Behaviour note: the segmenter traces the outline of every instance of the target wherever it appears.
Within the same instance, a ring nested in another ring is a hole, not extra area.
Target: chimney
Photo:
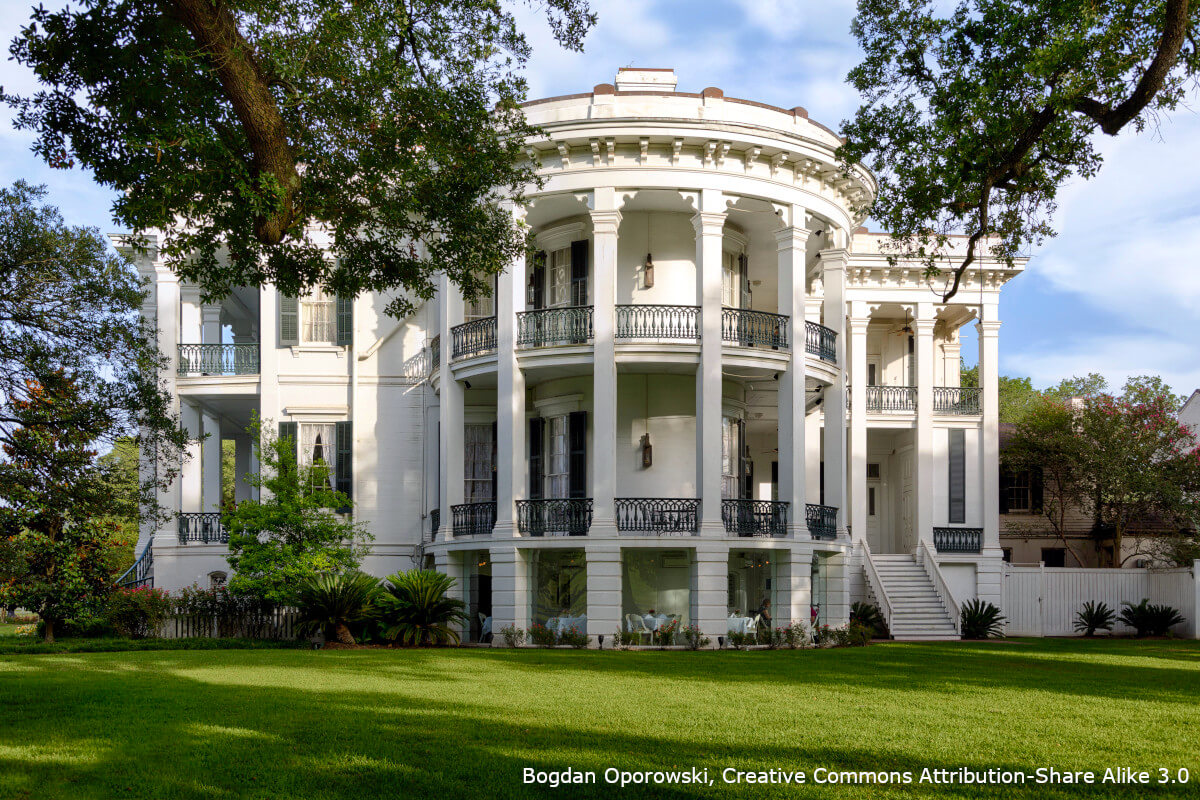
[[[630,68],[620,68],[615,79],[615,83],[617,91],[659,91],[674,92],[677,84],[677,77],[672,69]]]

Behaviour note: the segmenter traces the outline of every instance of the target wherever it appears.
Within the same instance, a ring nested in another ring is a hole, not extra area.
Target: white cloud
[[[1110,335],[1094,335],[1070,342],[1057,342],[1056,346],[1004,353],[1001,373],[1028,375],[1037,387],[1053,386],[1065,378],[1096,372],[1102,374],[1108,379],[1111,389],[1116,390],[1131,376],[1148,374],[1159,375],[1178,393],[1189,393],[1200,384],[1200,361],[1196,357],[1195,348],[1188,342],[1168,341],[1157,335],[1114,334]],[[1019,365],[1018,369],[1007,369],[1007,365]]]

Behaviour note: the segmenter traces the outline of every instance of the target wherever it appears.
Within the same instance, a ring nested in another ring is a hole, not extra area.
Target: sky
[[[1050,386],[1067,377],[1099,371],[1116,388],[1130,375],[1159,374],[1180,394],[1200,388],[1200,361],[1196,345],[1200,320],[1200,157],[1200,117],[1192,109],[1181,109],[1142,134],[1130,132],[1100,142],[1105,164],[1097,178],[1065,187],[1053,222],[1059,236],[1033,249],[1027,270],[1004,287],[1001,305],[1001,373],[1032,378],[1036,387]],[[559,49],[534,7],[519,9],[535,53],[526,70],[531,98],[589,91],[597,83],[611,83],[619,66],[668,67],[677,71],[680,92],[718,86],[728,95],[785,107],[804,106],[814,119],[838,130],[860,101],[844,77],[861,55],[849,31],[855,2],[845,0],[594,0],[599,19],[580,54]],[[108,233],[117,230],[108,212],[114,195],[80,170],[52,171],[29,151],[30,135],[12,130],[10,111],[0,108],[0,180],[6,185],[19,178],[48,185],[51,200],[71,223],[93,225]],[[29,0],[0,0],[0,39],[8,43],[28,18]],[[29,92],[35,83],[25,68],[7,60],[0,62],[0,87]],[[975,361],[973,330],[966,328],[963,351],[969,363]]]

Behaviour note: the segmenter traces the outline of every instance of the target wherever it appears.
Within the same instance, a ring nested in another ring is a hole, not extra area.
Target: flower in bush
[[[697,625],[693,624],[683,628],[680,632],[683,638],[685,646],[689,649],[696,650],[706,647],[711,643],[711,639],[703,635],[700,629]]]
[[[581,649],[587,646],[588,642],[588,638],[587,634],[582,632],[575,626],[571,626],[559,632],[559,644],[568,645],[576,649]]]
[[[535,623],[528,629],[529,639],[533,644],[541,646],[553,646],[557,644],[557,636],[554,631],[550,630],[545,625]]]
[[[668,646],[673,644],[675,635],[679,629],[679,621],[675,619],[671,619],[670,621],[662,624],[653,632],[653,638],[656,645],[663,646]]]
[[[171,601],[167,592],[162,589],[147,587],[118,588],[109,596],[107,608],[107,620],[120,636],[131,638],[144,638],[158,635],[162,625],[171,613]]]
[[[509,625],[499,630],[504,643],[505,647],[514,648],[523,646],[526,636],[525,630],[515,625]]]

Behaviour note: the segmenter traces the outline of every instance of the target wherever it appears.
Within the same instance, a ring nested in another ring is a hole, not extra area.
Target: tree
[[[1013,377],[1001,375],[998,379],[998,417],[1000,423],[1017,423],[1021,421],[1037,401],[1039,394],[1028,377]],[[962,368],[960,384],[965,387],[979,387],[978,372],[978,365],[968,368]]]
[[[1048,388],[1042,393],[1046,396],[1064,403],[1069,402],[1076,398],[1085,399],[1095,397],[1108,392],[1108,384],[1106,379],[1098,373],[1091,373],[1082,377],[1076,376],[1061,381],[1056,386]]]
[[[81,9],[47,10],[39,6],[9,49],[14,59],[34,70],[43,88],[32,96],[1,95],[17,111],[17,127],[37,133],[34,150],[52,166],[84,165],[103,184],[120,191],[113,215],[136,233],[162,228],[162,253],[179,276],[202,283],[210,296],[225,294],[230,286],[272,283],[288,295],[318,284],[341,295],[397,290],[388,310],[403,315],[434,292],[433,274],[443,271],[472,300],[524,247],[524,236],[499,201],[517,199],[536,174],[522,150],[531,129],[518,105],[527,93],[520,71],[531,51],[510,10],[494,0],[401,0],[389,4],[342,0],[161,0],[83,0]],[[577,51],[595,19],[584,0],[547,0],[541,4],[558,44]]]
[[[222,514],[222,523],[229,535],[227,560],[235,576],[229,581],[230,592],[255,596],[283,605],[294,605],[298,599],[298,588],[319,573],[347,573],[357,568],[373,537],[362,527],[336,511],[350,507],[349,497],[329,487],[329,468],[320,463],[304,466],[298,465],[295,442],[290,438],[279,438],[262,431],[256,418],[249,429],[257,451],[261,472],[246,476],[249,483],[259,489],[260,500],[246,500]]]
[[[1059,188],[1070,178],[1091,178],[1102,165],[1094,140],[1097,133],[1113,136],[1130,126],[1138,131],[1181,104],[1200,67],[1197,30],[1200,14],[1189,0],[1164,0],[1072,2],[1068,0],[959,0],[945,16],[944,5],[926,0],[860,0],[852,29],[865,55],[847,78],[867,101],[843,127],[847,140],[839,153],[847,167],[865,161],[879,178],[878,196],[869,212],[892,233],[896,256],[921,260],[930,278],[938,274],[939,258],[948,254],[954,233],[966,235],[966,251],[941,291],[945,300],[955,295],[966,270],[980,256],[989,255],[1009,264],[1025,246],[1055,234],[1050,224]]]

